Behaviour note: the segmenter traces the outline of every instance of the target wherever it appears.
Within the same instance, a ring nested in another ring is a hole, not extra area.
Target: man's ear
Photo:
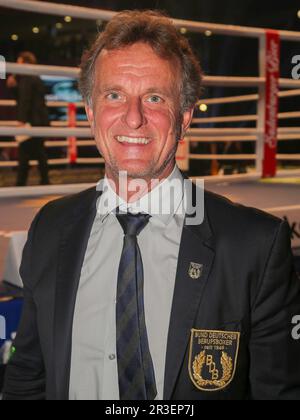
[[[194,107],[183,113],[183,119],[181,129],[181,137],[184,138],[192,122],[194,114]]]
[[[95,124],[94,113],[93,109],[90,105],[86,104],[85,103],[85,108],[87,117],[90,125],[91,127],[92,134],[94,137],[95,131]]]

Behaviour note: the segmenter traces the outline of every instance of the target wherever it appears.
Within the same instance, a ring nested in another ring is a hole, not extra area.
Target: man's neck
[[[106,177],[109,181],[110,185],[117,195],[125,201],[129,203],[135,202],[139,200],[143,197],[148,194],[161,183],[165,180],[170,177],[174,170],[176,165],[175,161],[174,163],[167,168],[159,175],[153,179],[149,178],[136,179],[127,177],[125,172],[120,173],[119,177],[114,176],[108,171],[106,171]]]

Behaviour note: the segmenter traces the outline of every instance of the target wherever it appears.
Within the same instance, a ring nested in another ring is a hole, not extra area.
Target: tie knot
[[[124,233],[125,236],[129,235],[130,236],[138,236],[146,226],[148,224],[151,217],[150,215],[140,213],[135,215],[133,214],[128,213],[126,214],[116,214],[116,216],[119,222],[123,229]]]

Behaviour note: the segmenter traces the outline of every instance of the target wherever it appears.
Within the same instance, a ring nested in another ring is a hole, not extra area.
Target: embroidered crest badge
[[[235,332],[204,330],[193,330],[191,332],[191,336],[189,362],[189,375],[194,385],[200,390],[210,392],[222,390],[228,386],[232,381],[235,374],[240,342],[240,332]]]
[[[191,262],[190,265],[189,272],[189,276],[193,279],[197,280],[198,279],[202,276],[203,270],[203,266],[204,265]]]

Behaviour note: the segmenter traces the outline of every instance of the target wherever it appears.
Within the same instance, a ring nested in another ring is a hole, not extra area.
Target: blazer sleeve
[[[292,320],[295,315],[300,315],[300,282],[295,272],[291,248],[290,229],[286,222],[282,222],[276,232],[259,288],[252,311],[252,332],[250,340],[250,376],[251,398],[261,400],[300,400],[300,340],[294,340],[292,336],[293,325]]]
[[[22,315],[16,339],[14,343],[15,351],[7,367],[4,384],[3,400],[44,400],[46,395],[45,390],[45,372],[42,354],[40,346],[36,315],[36,309],[33,297],[33,289],[31,276],[32,250],[34,234],[41,212],[40,212],[34,220],[29,232],[28,239],[23,252],[22,262],[20,272],[24,285],[24,302]]]

